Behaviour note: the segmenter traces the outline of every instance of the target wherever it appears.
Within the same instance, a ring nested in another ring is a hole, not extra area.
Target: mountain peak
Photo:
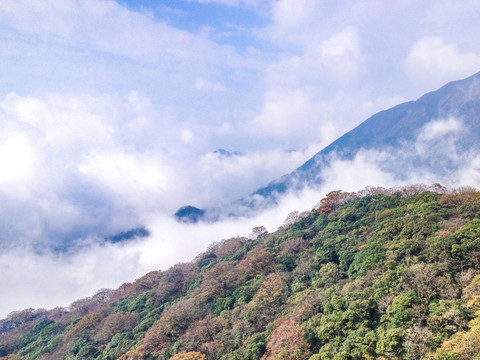
[[[286,192],[299,190],[307,186],[317,187],[322,184],[324,170],[330,166],[334,160],[351,160],[362,150],[389,151],[393,153],[404,153],[403,159],[398,159],[400,163],[393,165],[387,161],[382,168],[394,177],[402,177],[405,168],[418,168],[438,177],[447,172],[458,170],[460,163],[453,161],[442,161],[434,150],[420,154],[413,151],[419,136],[428,123],[452,118],[456,119],[464,131],[457,133],[456,150],[459,154],[480,153],[480,72],[465,79],[451,82],[434,91],[427,93],[415,101],[409,101],[379,112],[339,138],[323,149],[302,165],[293,171],[273,181],[251,194],[215,212],[222,215],[235,216],[253,212],[264,207],[277,203],[280,196]],[[195,221],[202,219],[202,216],[210,212],[202,209],[203,215],[194,217]],[[446,151],[439,148],[443,145],[433,143],[429,146],[439,147],[438,151]],[[176,217],[183,221],[181,217],[177,211]]]

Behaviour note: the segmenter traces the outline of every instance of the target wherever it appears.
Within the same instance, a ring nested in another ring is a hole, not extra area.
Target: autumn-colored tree
[[[389,194],[391,191],[383,187],[368,186],[356,193],[359,197],[368,196],[374,196],[384,194]]]
[[[273,308],[278,305],[285,300],[287,295],[286,290],[286,284],[279,274],[275,273],[270,273],[265,279],[258,290],[255,294],[250,305],[255,308],[262,307],[268,307]]]
[[[249,320],[254,323],[257,331],[259,331],[271,321],[273,317],[280,307],[286,300],[288,296],[287,287],[285,282],[279,274],[271,273],[265,279],[255,294],[252,300],[248,305],[247,310],[250,310],[249,315]]]
[[[26,357],[19,355],[15,354],[12,354],[8,355],[4,357],[0,357],[0,360],[24,360],[25,358]]]
[[[177,354],[170,358],[170,360],[205,360],[206,358],[207,357],[203,354],[199,352],[194,352],[196,351],[192,352],[182,352]]]
[[[461,187],[453,190],[449,193],[445,194],[440,198],[439,202],[440,206],[452,208],[457,206],[464,205],[471,202],[480,200],[480,192],[473,188],[469,187]]]
[[[153,288],[153,292],[154,298],[157,304],[160,304],[164,302],[169,301],[187,292],[195,278],[197,267],[192,263],[182,263],[174,266],[162,273],[162,276],[156,287]]]
[[[262,356],[261,360],[300,360],[307,359],[309,354],[309,347],[304,338],[304,332],[301,326],[291,319],[282,316],[273,323],[274,328],[266,347],[266,353]]]
[[[464,289],[463,294],[463,298],[467,301],[469,306],[473,307],[477,310],[480,310],[480,275],[476,275],[471,279],[469,283]]]
[[[99,328],[96,332],[94,338],[96,342],[103,343],[107,343],[115,334],[120,333],[124,331],[133,329],[137,324],[139,320],[140,316],[136,313],[117,312],[110,315],[101,321]]]
[[[140,294],[157,286],[159,282],[162,278],[165,275],[160,271],[151,271],[134,282],[131,291],[136,294]]]
[[[435,192],[441,194],[446,194],[448,191],[446,187],[438,183],[431,184],[433,185],[428,186],[427,190],[430,191]]]
[[[206,308],[201,304],[199,304],[196,298],[192,297],[178,301],[165,311],[155,325],[148,330],[143,340],[142,344],[137,350],[137,352],[142,353],[161,352],[166,345],[175,342],[188,328],[193,322],[205,315]]]
[[[338,190],[328,193],[320,202],[316,207],[319,214],[324,214],[328,213],[349,202],[358,197],[358,195],[354,193],[343,192]]]
[[[229,261],[221,261],[213,266],[205,272],[201,285],[195,290],[195,295],[197,295],[197,302],[204,303],[209,301],[216,297],[224,297],[232,287],[236,284],[234,271],[232,271],[234,267],[233,263]]]
[[[76,339],[82,337],[89,336],[91,331],[97,326],[101,319],[101,315],[97,313],[92,313],[86,315],[81,319],[66,333],[64,337],[64,341],[68,342]]]
[[[215,341],[217,334],[221,332],[223,327],[227,324],[224,318],[214,316],[213,314],[208,314],[207,316],[191,324],[188,329],[180,338],[182,345],[181,349],[186,351],[193,350],[200,350],[202,353],[210,356],[209,358],[215,357],[216,352],[218,351],[218,347]]]
[[[478,359],[480,356],[480,313],[477,313],[477,318],[471,321],[469,325],[470,329],[467,331],[461,331],[455,334],[452,339],[444,342],[434,355],[430,356],[429,359],[442,360],[448,360],[452,359],[457,360],[467,360]]]
[[[91,313],[97,310],[105,300],[106,299],[102,296],[98,297],[92,296],[94,297],[88,297],[81,299],[77,300],[70,305],[69,310],[74,313],[76,313],[82,315],[89,313]]]
[[[131,349],[121,356],[118,360],[143,360],[144,358],[148,353],[144,346],[142,344],[141,346],[135,349]]]
[[[258,274],[265,274],[269,272],[273,269],[274,261],[272,255],[266,250],[262,248],[253,248],[235,267],[235,271],[236,277],[238,282],[242,282],[248,280],[252,278]]]
[[[292,254],[292,255],[297,253],[307,246],[308,242],[308,241],[300,237],[301,238],[294,238],[289,240],[282,245],[280,255],[287,254]]]
[[[420,184],[415,184],[403,187],[402,189],[401,187],[401,194],[408,197],[409,196],[421,193],[426,191],[427,190],[427,186],[424,184]]]
[[[116,302],[132,293],[133,284],[131,283],[125,283],[120,286],[120,287],[109,294],[109,301],[112,302]]]
[[[236,237],[224,240],[218,244],[214,251],[215,255],[220,259],[224,257],[230,256],[236,253],[247,241],[248,240],[244,237]]]
[[[446,271],[442,267],[428,264],[415,264],[410,266],[405,273],[405,281],[404,285],[407,290],[413,289],[421,301],[427,302],[437,294],[439,287],[436,283],[439,274],[443,271]]]
[[[10,323],[16,324],[14,326],[18,326],[26,322],[31,321],[46,313],[47,312],[43,309],[39,310],[35,310],[31,308],[20,311],[16,311],[12,312],[7,316],[6,320]]]
[[[429,327],[425,326],[415,325],[410,328],[406,329],[405,333],[404,346],[407,352],[409,359],[414,360],[420,360],[429,352],[430,348],[429,344],[430,344],[432,340],[433,334]]]

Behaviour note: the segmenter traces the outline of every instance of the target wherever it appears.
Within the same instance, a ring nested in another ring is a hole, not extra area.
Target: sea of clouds
[[[322,174],[322,187],[284,196],[277,206],[250,218],[227,219],[213,224],[180,224],[170,216],[181,206],[189,204],[204,208],[225,204],[244,196],[297,167],[328,144],[376,112],[440,87],[446,82],[468,76],[480,70],[480,25],[476,15],[480,10],[478,1],[470,1],[334,2],[311,0],[199,0],[164,2],[150,8],[146,2],[102,0],[64,1],[4,0],[0,2],[0,244],[0,318],[17,309],[64,306],[99,289],[118,286],[155,269],[164,269],[180,261],[189,261],[212,242],[238,235],[248,236],[254,226],[262,225],[274,232],[292,210],[309,210],[330,190],[356,191],[368,185],[389,187],[421,182],[440,182],[447,186],[478,185],[480,160],[476,154],[457,154],[455,140],[464,130],[461,119],[436,119],[402,152],[363,150],[353,160],[336,159]],[[428,171],[406,166],[402,177],[393,176],[389,167],[410,157],[430,154],[435,148],[440,152],[435,158],[458,167],[441,178]],[[144,225],[151,236],[120,244],[104,243],[103,238]],[[232,17],[221,21],[198,15],[188,6],[204,6],[205,12],[229,13]],[[232,152],[232,157],[213,151],[221,147]]]

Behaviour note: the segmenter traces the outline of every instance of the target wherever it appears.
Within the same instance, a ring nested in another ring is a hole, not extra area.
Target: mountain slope
[[[204,214],[205,220],[215,220],[220,215],[240,215],[244,213],[251,213],[253,209],[276,203],[279,196],[291,190],[298,190],[306,186],[317,186],[321,184],[324,170],[330,166],[333,161],[353,159],[361,150],[389,151],[394,156],[399,156],[395,161],[395,166],[391,165],[390,159],[380,164],[383,170],[397,177],[404,176],[404,168],[416,168],[441,177],[458,169],[461,164],[450,157],[442,147],[449,143],[448,137],[453,141],[457,157],[463,155],[470,157],[474,154],[480,154],[480,72],[468,78],[449,83],[438,90],[424,95],[417,100],[404,103],[376,114],[326,147],[293,172],[271,182],[250,195],[222,208],[207,210]],[[435,134],[435,125],[428,128],[427,124],[442,120],[450,125],[450,130]],[[421,135],[428,151],[420,153],[414,151]],[[184,217],[176,215],[178,219],[189,221],[188,214]]]
[[[0,323],[0,359],[124,359],[265,359],[355,360],[360,359],[468,359],[480,356],[480,347],[475,337],[479,330],[480,288],[480,192],[468,189],[445,194],[442,187],[436,186],[425,192],[422,186],[390,190],[371,188],[357,194],[334,192],[323,199],[318,207],[304,213],[294,222],[289,221],[275,233],[260,232],[256,239],[234,238],[213,244],[191,263],[179,264],[166,271],[155,271],[114,291],[102,290],[93,297],[76,301],[69,309],[29,310],[13,313]]]

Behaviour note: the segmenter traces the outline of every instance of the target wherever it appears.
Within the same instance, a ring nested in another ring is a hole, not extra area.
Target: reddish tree
[[[304,332],[301,326],[291,319],[285,317],[281,317],[274,322],[274,328],[266,347],[266,352],[260,360],[301,360],[309,358],[309,349],[308,345],[304,340]]]
[[[339,190],[331,192],[327,194],[325,198],[323,198],[317,206],[317,210],[319,214],[326,214],[351,201],[358,197],[358,195],[354,193],[343,192]]]
[[[456,207],[462,205],[468,204],[468,203],[480,200],[480,192],[473,188],[469,187],[463,187],[454,190],[450,193],[445,194],[440,198],[439,203],[442,207],[447,207],[451,208]]]
[[[247,241],[247,239],[243,237],[235,237],[228,239],[224,240],[220,243],[218,245],[214,251],[215,255],[220,259],[224,257],[232,255],[238,251]]]
[[[237,281],[240,282],[246,281],[254,277],[259,274],[265,274],[271,271],[274,265],[274,261],[270,253],[266,250],[262,248],[255,248],[250,251],[235,267],[235,272],[237,277]]]
[[[199,352],[182,352],[180,353],[179,353],[170,358],[170,360],[205,360],[205,355]]]

